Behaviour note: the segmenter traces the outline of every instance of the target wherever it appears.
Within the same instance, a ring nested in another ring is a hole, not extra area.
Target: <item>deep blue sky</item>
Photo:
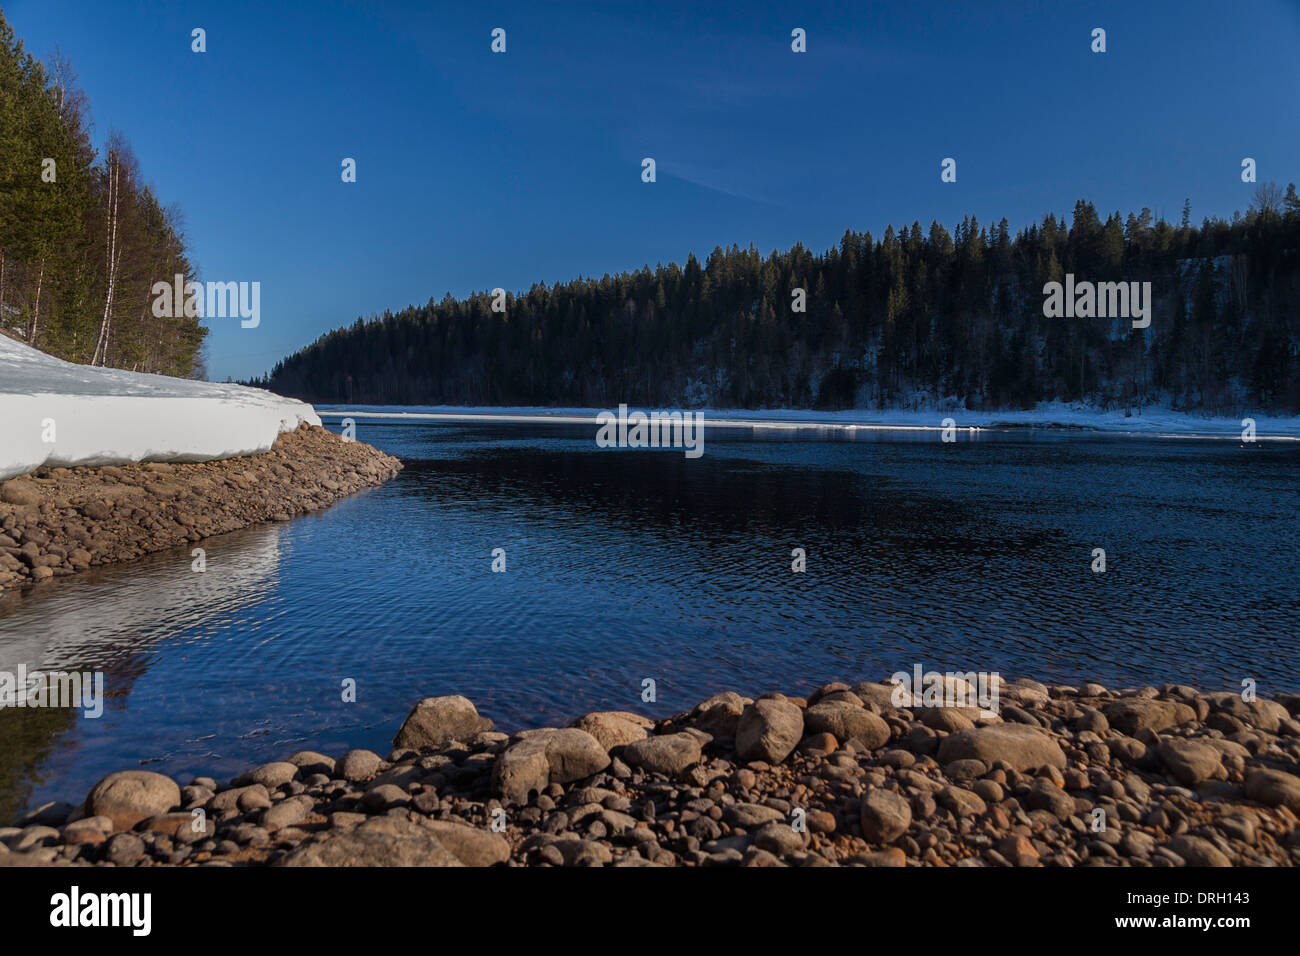
[[[1189,196],[1194,219],[1246,209],[1254,188],[1239,181],[1242,156],[1258,160],[1260,181],[1300,181],[1300,4],[1297,0],[969,3],[637,3],[241,2],[192,3],[131,0],[0,0],[16,31],[39,56],[58,46],[72,62],[89,97],[98,144],[114,126],[125,132],[163,203],[179,202],[200,279],[262,283],[262,326],[241,330],[237,320],[211,320],[208,369],[213,379],[261,374],[280,357],[356,317],[501,285],[509,290],[705,255],[716,245],[754,244],[765,253],[800,241],[821,251],[851,227],[881,234],[888,223],[1008,219],[1016,228],[1089,197],[1103,213],[1149,207],[1176,222]],[[648,155],[658,162],[658,183],[642,184],[639,162]],[[940,183],[940,160],[958,159],[958,183]],[[207,29],[208,53],[190,53],[190,29]],[[508,53],[490,53],[490,31],[508,30]],[[344,156],[358,160],[358,183],[339,181]],[[1090,31],[1107,29],[1108,53],[1090,53]],[[790,30],[807,29],[808,53],[791,53]]]

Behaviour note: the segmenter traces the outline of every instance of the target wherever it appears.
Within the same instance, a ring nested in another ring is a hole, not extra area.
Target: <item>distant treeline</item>
[[[755,249],[717,248],[705,260],[574,282],[505,297],[505,312],[493,312],[493,293],[433,302],[335,330],[277,365],[258,385],[315,402],[615,406],[620,402],[665,407],[886,407],[957,401],[971,408],[1030,407],[1043,400],[1082,401],[1104,407],[1131,407],[1164,400],[1177,407],[1224,411],[1245,408],[1300,409],[1300,198],[1271,184],[1258,187],[1249,213],[1192,226],[1187,205],[1180,226],[1153,217],[1150,211],[1101,219],[1091,202],[1077,201],[1071,224],[1053,215],[1012,236],[1005,219],[989,230],[967,216],[951,235],[941,224],[886,230],[881,239],[849,230],[837,247],[817,256],[801,245],[763,258]],[[1043,287],[1069,273],[1085,281],[1151,281],[1154,301],[1149,329],[1139,330],[1126,319],[1045,318]],[[806,311],[795,311],[796,289],[806,290]]]
[[[206,331],[196,318],[156,318],[152,313],[152,284],[180,274],[193,278],[176,209],[162,207],[149,186],[144,185],[132,150],[121,133],[111,133],[101,156],[92,147],[88,104],[68,63],[56,54],[48,67],[27,53],[0,12],[0,331],[56,356],[75,362],[184,376],[199,376],[203,370],[197,357]]]

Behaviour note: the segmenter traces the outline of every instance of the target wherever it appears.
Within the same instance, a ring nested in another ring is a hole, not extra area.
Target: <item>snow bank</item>
[[[997,411],[877,409],[830,411],[795,409],[702,409],[706,427],[749,427],[763,429],[851,431],[858,430],[939,431],[945,418],[952,418],[959,429],[1037,428],[1042,429],[1070,429],[1171,438],[1195,437],[1241,441],[1242,418],[1200,416],[1156,406],[1135,409],[1127,418],[1123,411],[1103,411],[1085,406],[1062,403],[1044,403],[1030,411]],[[389,406],[349,406],[321,405],[318,411],[329,418],[352,417],[356,419],[429,421],[595,423],[598,409],[533,407]],[[1300,417],[1254,415],[1257,438],[1292,440],[1300,437]]]
[[[258,389],[77,365],[47,355],[0,334],[0,480],[29,472],[42,465],[59,466],[119,464],[148,460],[177,462],[210,460],[268,451],[280,433],[294,430],[300,423],[321,424],[311,405]]]

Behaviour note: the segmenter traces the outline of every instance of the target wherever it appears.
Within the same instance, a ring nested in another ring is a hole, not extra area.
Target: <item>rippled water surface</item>
[[[404,459],[398,478],[308,518],[209,540],[206,573],[194,573],[188,548],[59,581],[0,601],[0,668],[104,670],[108,703],[99,720],[66,710],[0,710],[0,822],[36,799],[79,799],[102,773],[139,765],[173,774],[223,776],[306,747],[332,753],[360,745],[385,753],[409,706],[426,694],[464,693],[505,729],[559,722],[598,707],[672,714],[721,689],[802,691],[829,679],[876,679],[915,664],[1063,681],[1091,678],[1122,685],[1178,681],[1220,690],[1254,677],[1263,693],[1300,689],[1296,666],[1300,448],[1293,444],[990,431],[943,445],[934,434],[860,432],[840,440],[738,429],[708,431],[704,457],[689,460],[679,451],[597,450],[591,427],[550,425],[363,424],[356,436]],[[791,548],[807,550],[807,572],[791,572]],[[1107,572],[1091,572],[1093,548],[1107,550]],[[640,701],[644,678],[657,681],[657,703]],[[494,548],[506,549],[507,572],[492,573]],[[356,703],[341,700],[344,679],[356,680]]]

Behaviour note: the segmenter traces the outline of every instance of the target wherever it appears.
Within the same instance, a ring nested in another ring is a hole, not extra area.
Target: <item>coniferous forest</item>
[[[119,131],[110,132],[101,153],[93,146],[89,105],[70,64],[56,53],[47,65],[28,53],[0,12],[0,332],[72,362],[199,378],[203,371],[199,353],[206,331],[195,317],[154,317],[152,284],[180,274],[193,279],[177,208],[164,208],[144,180],[129,143]]]
[[[886,229],[881,237],[848,230],[838,245],[819,256],[800,245],[763,257],[755,248],[715,248],[707,259],[556,285],[505,297],[505,311],[493,311],[493,293],[430,302],[340,328],[277,364],[262,386],[317,402],[611,407],[619,403],[691,407],[916,407],[964,402],[967,408],[1029,408],[1042,401],[1079,401],[1110,409],[1164,402],[1175,408],[1228,412],[1249,408],[1300,411],[1300,209],[1295,189],[1263,184],[1246,214],[1192,225],[1188,204],[1178,225],[1141,213],[1101,217],[1090,202],[1078,201],[1069,222],[1053,214],[1013,235],[1005,219],[990,229],[968,216],[951,233],[941,224]],[[1127,319],[1045,318],[1043,286],[1068,274],[1091,281],[1149,281],[1154,302],[1149,329],[1139,330]],[[806,290],[805,311],[796,311],[796,289]]]

